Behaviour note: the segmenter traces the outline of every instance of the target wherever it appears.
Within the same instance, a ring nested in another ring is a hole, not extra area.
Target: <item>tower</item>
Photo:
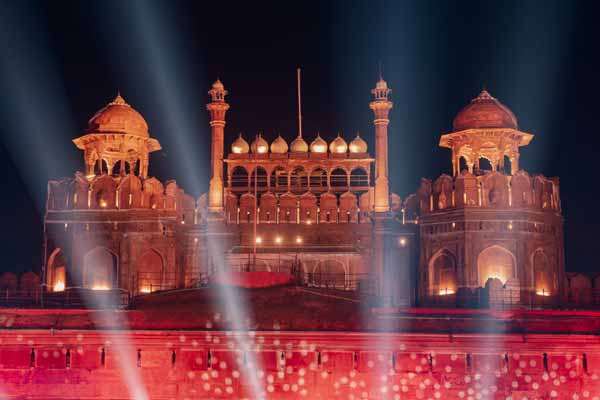
[[[225,102],[225,97],[228,93],[221,81],[218,78],[213,84],[211,89],[208,93],[211,97],[211,102],[207,105],[207,109],[210,113],[211,118],[210,123],[212,136],[211,159],[211,177],[209,191],[209,211],[215,213],[223,213],[223,191],[224,187],[223,180],[223,163],[224,141],[224,129],[226,122],[225,118],[226,112],[229,108],[229,104]]]
[[[392,102],[388,100],[388,96],[391,91],[388,87],[386,82],[381,76],[375,88],[370,91],[374,96],[374,100],[369,104],[374,113],[375,137],[375,204],[374,208],[375,212],[389,212],[389,202],[388,156],[388,132],[387,132],[389,121],[388,117],[389,111],[393,106]]]

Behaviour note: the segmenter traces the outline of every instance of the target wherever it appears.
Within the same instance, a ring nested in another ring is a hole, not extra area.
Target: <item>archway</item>
[[[116,255],[105,248],[97,248],[87,253],[84,258],[83,279],[83,287],[96,290],[105,290],[114,288],[117,284],[116,280],[117,276],[117,266],[118,264]]]
[[[137,270],[137,291],[140,293],[148,293],[162,289],[166,286],[170,286],[167,278],[164,273],[164,265],[162,256],[158,252],[153,249],[147,251],[139,258]]]
[[[50,255],[48,259],[47,265],[46,276],[46,283],[48,287],[51,291],[63,291],[66,286],[66,261],[63,253],[61,248],[56,248]]]
[[[509,278],[516,278],[516,261],[514,255],[506,249],[497,245],[493,245],[481,251],[477,258],[478,276],[479,286],[484,287],[489,278],[496,278],[505,284]]]
[[[431,295],[445,295],[454,294],[458,288],[456,261],[454,255],[445,248],[434,255],[431,259],[429,265],[429,272],[430,280],[429,289]]]
[[[459,168],[458,172],[459,174],[466,170],[467,171],[469,171],[469,168],[467,162],[467,160],[464,155],[463,157],[462,154],[459,158]]]

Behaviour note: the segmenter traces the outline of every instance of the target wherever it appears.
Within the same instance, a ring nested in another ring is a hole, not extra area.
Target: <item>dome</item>
[[[484,89],[484,90],[457,114],[453,122],[453,127],[454,131],[460,131],[469,129],[488,128],[507,128],[518,129],[518,123],[516,118],[510,109],[493,97]]]
[[[308,150],[308,145],[304,139],[300,136],[299,136],[294,140],[292,141],[291,146],[291,152],[298,152],[296,153],[303,152],[307,152]]]
[[[257,153],[261,154],[268,153],[269,147],[269,145],[267,141],[262,137],[260,133],[256,136],[256,137],[254,141],[252,142],[251,147],[252,153]]]
[[[238,137],[232,144],[231,149],[232,153],[237,154],[245,154],[249,152],[249,146],[247,142],[242,136],[241,132]]]
[[[221,79],[217,79],[212,85],[212,89],[218,90],[222,90],[224,89],[224,85],[223,84],[220,80]]]
[[[333,153],[346,153],[348,149],[348,146],[345,140],[338,134],[338,136],[330,143],[329,148],[330,152]]]
[[[288,151],[288,145],[286,141],[279,135],[271,144],[271,153],[276,153],[280,154],[287,153]]]
[[[361,138],[358,132],[357,133],[356,137],[352,140],[349,146],[350,153],[367,153],[368,149],[367,143]]]
[[[118,93],[114,100],[100,110],[89,120],[88,124],[87,133],[117,133],[133,135],[145,137],[149,137],[148,126],[145,120],[140,113],[130,106]]]
[[[327,144],[320,136],[320,134],[317,134],[317,136],[310,146],[310,151],[314,153],[326,153],[327,151]]]
[[[376,89],[386,89],[388,88],[387,83],[383,78],[380,78],[378,82],[376,84]]]

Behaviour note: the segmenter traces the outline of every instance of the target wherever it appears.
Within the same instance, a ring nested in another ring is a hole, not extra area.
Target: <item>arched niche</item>
[[[503,247],[497,245],[493,245],[480,252],[477,258],[478,280],[480,287],[484,287],[489,278],[498,278],[504,285],[511,278],[517,278],[516,269],[516,260],[513,254],[508,250]]]
[[[164,269],[164,263],[162,255],[154,249],[149,249],[144,252],[137,262],[137,285],[136,289],[138,293],[148,293],[163,289],[164,287],[173,282],[167,282]]]
[[[67,265],[66,259],[61,248],[55,248],[48,258],[46,272],[46,283],[50,291],[63,291],[67,285],[66,275]]]
[[[118,257],[106,248],[99,247],[90,251],[84,256],[83,279],[83,287],[96,290],[105,290],[117,287],[118,267]]]
[[[457,270],[457,265],[455,256],[448,249],[442,249],[435,253],[431,258],[429,264],[429,278],[430,276],[429,289],[431,295],[450,295],[455,293],[458,287]]]
[[[545,252],[539,248],[532,254],[533,276],[534,288],[536,293],[547,296],[555,294],[557,289],[555,272],[553,266]]]

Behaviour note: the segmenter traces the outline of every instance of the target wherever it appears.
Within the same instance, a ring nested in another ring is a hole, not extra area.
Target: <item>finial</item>
[[[117,90],[117,94],[115,98],[108,104],[113,105],[124,105],[128,106],[127,102],[124,99],[121,95],[120,92],[120,90]]]
[[[382,64],[380,59],[379,62],[379,79],[382,80],[383,80],[382,71]]]

